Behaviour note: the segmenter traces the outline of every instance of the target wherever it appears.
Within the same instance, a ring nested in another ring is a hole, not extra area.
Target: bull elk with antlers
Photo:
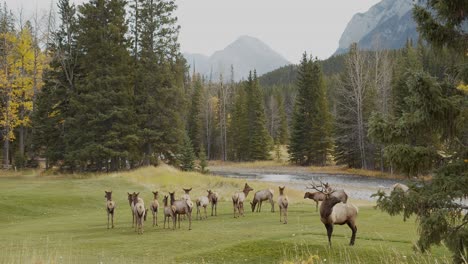
[[[354,245],[357,231],[356,220],[358,212],[358,208],[352,204],[346,203],[341,203],[341,200],[337,197],[332,194],[336,191],[320,181],[320,185],[313,183],[306,187],[308,189],[312,189],[323,194],[324,196],[324,200],[320,206],[320,214],[321,222],[326,226],[329,244],[331,247],[331,238],[333,231],[333,226],[336,224],[340,225],[347,224],[352,231],[352,236],[350,241],[350,245]]]

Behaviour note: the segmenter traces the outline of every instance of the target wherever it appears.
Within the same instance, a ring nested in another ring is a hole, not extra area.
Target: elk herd
[[[332,188],[328,183],[317,183],[313,182],[305,187],[314,191],[304,193],[304,199],[313,199],[316,203],[316,211],[319,210],[320,218],[326,229],[329,243],[331,247],[331,238],[333,231],[334,225],[342,225],[347,224],[352,232],[350,245],[354,245],[357,231],[356,220],[358,212],[358,208],[351,204],[347,203],[348,195],[341,189]],[[217,193],[207,189],[207,195],[198,197],[193,204],[190,195],[191,189],[183,189],[184,193],[177,201],[175,197],[175,192],[171,192],[163,197],[163,205],[164,223],[163,228],[166,229],[166,221],[169,229],[172,221],[172,229],[176,229],[177,222],[180,229],[181,216],[188,218],[188,229],[191,230],[192,218],[192,211],[195,204],[196,208],[196,220],[208,219],[207,208],[211,203],[211,216],[217,216],[217,208],[219,197]],[[143,234],[143,224],[147,217],[148,210],[151,211],[153,218],[153,227],[158,225],[158,220],[157,216],[159,211],[160,205],[158,201],[159,195],[159,191],[152,191],[153,199],[150,203],[149,208],[146,208],[145,204],[139,192],[127,193],[132,216],[132,226],[138,234]],[[275,212],[274,201],[274,190],[270,189],[256,191],[250,203],[252,212],[261,212],[262,202],[268,201],[271,205],[271,212]],[[250,192],[255,190],[246,183],[245,183],[243,190],[232,194],[233,212],[234,219],[244,215],[244,204]],[[288,207],[289,201],[288,197],[285,193],[285,186],[279,186],[279,195],[277,202],[279,209],[281,223],[287,224],[288,220]],[[106,204],[106,208],[108,219],[107,224],[107,228],[114,227],[114,216],[116,204],[112,199],[112,191],[105,191]]]

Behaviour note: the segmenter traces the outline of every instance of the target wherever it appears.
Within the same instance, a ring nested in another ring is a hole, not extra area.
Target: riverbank
[[[360,176],[388,179],[405,180],[409,179],[406,176],[398,174],[393,174],[379,171],[349,168],[345,166],[340,166],[336,165],[319,167],[320,166],[301,166],[293,165],[285,161],[277,161],[273,160],[248,162],[234,162],[214,160],[215,161],[209,161],[208,169],[213,173],[226,173],[230,172],[241,173],[252,173],[275,174],[308,174],[312,173],[321,174],[353,175]]]

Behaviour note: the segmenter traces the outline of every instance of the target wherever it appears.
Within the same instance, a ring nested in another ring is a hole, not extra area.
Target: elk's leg
[[[205,215],[205,219],[207,219],[207,209],[205,205],[204,209]]]
[[[155,213],[153,209],[151,207],[151,209],[153,216],[153,228],[155,225]]]
[[[109,216],[110,218],[109,212],[107,212],[108,220],[107,225],[107,229],[109,229],[109,219],[110,221]]]
[[[217,216],[217,204],[216,202],[215,209],[215,216]]]
[[[349,222],[347,223],[350,228],[352,231],[352,236],[350,242],[350,246],[353,246],[354,245],[357,231],[357,227],[354,222]]]
[[[234,218],[236,218],[236,204],[233,200],[233,206],[234,214]]]
[[[155,218],[156,226],[158,226],[158,214],[157,216],[158,211],[156,208],[155,213]]]
[[[112,212],[112,218],[111,216],[112,226],[110,227],[114,228],[114,212]]]
[[[179,214],[177,215],[178,219],[177,218],[178,221],[178,228],[180,229],[181,215]]]
[[[281,206],[279,207],[280,213],[280,222],[283,222],[281,221],[282,219],[282,210]]]
[[[189,225],[189,230],[191,230],[191,226],[192,220],[191,212],[188,213]]]
[[[325,224],[325,226],[327,230],[327,234],[330,247],[331,247],[331,238],[333,231],[333,224]]]
[[[214,203],[211,203],[211,216],[213,216]]]
[[[288,208],[287,207],[283,209],[284,213],[284,219],[283,217],[284,221],[284,224],[287,224],[288,218]]]
[[[274,209],[274,202],[272,198],[270,198],[271,208],[271,212],[272,212],[276,211]]]
[[[173,223],[173,230],[175,230],[176,226],[177,215],[173,215],[171,216]]]

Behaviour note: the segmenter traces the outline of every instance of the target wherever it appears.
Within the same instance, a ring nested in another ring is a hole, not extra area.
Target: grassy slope
[[[407,261],[411,263],[430,261],[435,257],[445,259],[446,249],[438,247],[432,251],[433,256],[415,256],[411,248],[416,237],[414,221],[404,222],[398,217],[391,217],[369,207],[361,207],[358,220],[358,234],[355,248],[347,246],[350,230],[345,226],[336,226],[333,239],[334,247],[330,250],[326,245],[326,232],[314,208],[299,197],[300,193],[289,192],[294,203],[290,206],[288,225],[279,224],[278,213],[271,214],[265,205],[263,213],[251,213],[246,203],[246,216],[240,219],[232,219],[232,205],[228,201],[231,194],[243,185],[241,181],[189,173],[182,173],[168,167],[157,168],[146,168],[128,173],[81,177],[48,177],[0,178],[0,263],[161,263],[181,262],[198,263],[276,263],[286,260],[307,259],[309,255],[318,255],[324,263],[360,262],[365,263],[387,263]],[[223,198],[218,211],[218,217],[210,217],[204,221],[194,221],[192,231],[187,230],[187,222],[183,222],[180,230],[174,231],[150,226],[151,218],[146,223],[144,236],[137,235],[131,227],[131,216],[126,196],[126,191],[140,191],[148,205],[151,197],[150,190],[157,189],[164,192],[175,190],[180,195],[182,186],[194,186],[192,198],[205,193],[204,189],[211,188],[220,193]],[[116,203],[116,229],[107,230],[104,196],[104,189],[113,189]],[[254,188],[275,187],[266,183],[250,182]]]

